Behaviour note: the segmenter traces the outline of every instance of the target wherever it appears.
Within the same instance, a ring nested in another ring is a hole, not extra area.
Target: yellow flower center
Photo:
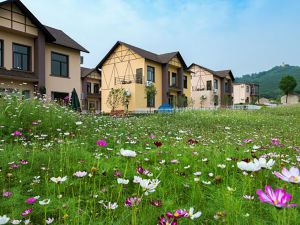
[[[174,216],[177,217],[180,215],[177,213],[175,213]]]

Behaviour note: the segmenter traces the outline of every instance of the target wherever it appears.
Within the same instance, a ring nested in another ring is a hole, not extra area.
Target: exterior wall
[[[191,98],[191,85],[192,77],[190,72],[184,72],[184,76],[187,76],[187,89],[185,88],[183,88],[183,93],[188,99],[189,101]]]
[[[7,3],[0,8],[0,16],[1,14],[0,22],[0,26],[11,29],[29,34],[35,36],[37,36],[38,32],[38,30],[36,26],[32,23],[28,17],[25,17],[21,10],[14,4],[10,5],[12,4]]]
[[[96,72],[92,72],[91,74],[84,78],[83,77],[82,86],[82,93],[84,93],[84,99],[80,99],[82,100],[82,108],[83,110],[94,111],[97,113],[100,113],[101,109],[101,79],[100,74]],[[84,88],[88,89],[86,88],[88,87],[84,85],[84,83],[91,83],[91,92],[92,93],[88,94],[86,89],[85,91]],[[99,84],[99,92],[98,94],[94,92],[94,86],[95,84]],[[92,110],[91,105],[94,104],[94,108]]]
[[[251,90],[251,86],[246,84],[234,84],[233,89],[233,94],[234,104],[245,104],[247,103],[247,99],[249,99],[249,104],[251,101],[251,96],[250,92]],[[248,88],[249,91],[247,91],[247,86]]]
[[[1,79],[0,77],[0,94],[3,90],[1,89],[6,89],[4,90],[8,91],[12,90],[20,93],[21,95],[23,91],[29,91],[30,97],[32,97],[34,96],[35,84],[30,82],[25,82],[13,80],[5,79]]]
[[[80,51],[74,50],[57,45],[47,43],[45,51],[45,74],[46,78],[45,80],[46,94],[48,98],[51,97],[51,92],[60,92],[69,93],[69,97],[74,87],[80,99],[80,97],[82,92],[80,72]],[[59,77],[51,75],[51,52],[53,51],[61,54],[68,55],[69,59],[69,77],[67,78]]]
[[[31,49],[31,63],[30,67],[32,73],[34,69],[34,38],[30,36],[24,35],[19,35],[21,34],[13,31],[5,30],[0,29],[0,39],[3,40],[4,44],[4,68],[8,69],[9,70],[13,68],[13,43],[29,46]]]
[[[123,45],[120,45],[110,56],[101,68],[102,72],[102,80],[101,95],[102,101],[101,105],[102,111],[106,113],[111,112],[112,109],[107,104],[107,100],[109,93],[112,88],[123,88],[126,90],[130,91],[131,95],[129,99],[128,111],[134,111],[137,107],[137,103],[139,107],[143,106],[141,102],[142,98],[145,102],[144,95],[144,84],[135,84],[134,82],[136,73],[136,69],[143,68],[143,82],[145,81],[146,77],[145,59],[140,56],[129,49]],[[125,106],[121,106],[116,110],[125,110]],[[123,79],[126,82],[122,82]]]
[[[194,104],[194,108],[198,109],[199,108],[203,107],[204,108],[219,107],[221,103],[221,80],[220,78],[215,76],[211,73],[195,65],[190,69],[193,71],[191,82],[192,90],[191,94]],[[218,80],[218,89],[216,93],[214,93],[214,79]],[[207,81],[211,81],[212,83],[212,90],[207,90]],[[219,105],[215,106],[215,101],[214,96],[217,95],[218,97],[218,104]],[[201,103],[201,99],[202,95],[204,98]]]
[[[300,99],[298,95],[289,95],[287,99],[287,96],[285,95],[281,97],[281,103],[284,104],[290,104],[288,105],[293,104],[298,104]]]

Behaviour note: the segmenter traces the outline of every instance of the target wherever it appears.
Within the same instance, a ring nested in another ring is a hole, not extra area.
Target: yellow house
[[[74,87],[80,97],[82,90],[80,72],[81,56],[81,52],[89,52],[61,30],[60,30],[43,25],[26,7],[20,0],[8,0],[0,3],[0,92],[11,92],[15,91],[20,92],[27,98],[32,97],[38,92],[46,94],[48,98],[57,99],[69,98]]]
[[[234,77],[231,71],[232,70],[214,71],[194,63],[189,67],[192,73],[192,97],[194,105],[194,108],[198,109],[201,108],[213,108],[226,107],[232,105],[233,101],[232,97]]]
[[[180,53],[179,52],[175,52],[163,54],[156,54],[128,44],[123,42],[118,41],[107,54],[99,64],[97,68],[101,70],[101,74],[102,84],[101,88],[102,102],[101,106],[103,112],[109,112],[112,110],[107,104],[107,98],[112,88],[123,88],[129,97],[128,110],[132,112],[141,112],[148,111],[150,107],[153,109],[157,109],[163,104],[175,107],[179,106],[179,99],[183,98],[188,99],[191,97],[191,75]],[[156,98],[146,97],[145,90],[146,86],[153,84],[157,91]],[[123,104],[118,110],[125,110],[126,108]]]

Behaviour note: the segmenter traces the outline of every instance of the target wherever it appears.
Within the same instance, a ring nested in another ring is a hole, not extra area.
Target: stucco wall
[[[244,84],[234,84],[233,87],[233,98],[234,104],[245,104],[248,97],[249,100],[249,103],[251,103],[251,89],[250,85]],[[247,91],[247,86],[248,88],[249,91]]]
[[[18,92],[22,94],[22,91],[30,91],[30,97],[33,97],[34,95],[34,84],[29,82],[25,82],[13,80],[5,79],[0,78],[0,89],[13,89],[13,90]]]
[[[62,92],[71,94],[74,87],[80,99],[80,97],[82,92],[80,72],[80,51],[74,50],[57,45],[47,43],[45,53],[45,74],[46,78],[45,81],[46,89],[46,93],[47,97],[51,97],[51,92]],[[51,51],[69,56],[69,77],[67,78],[52,76],[51,73]]]
[[[298,95],[289,95],[287,99],[286,99],[286,95],[285,95],[281,97],[281,103],[284,104],[298,104],[300,99]],[[287,103],[286,101],[287,100]]]

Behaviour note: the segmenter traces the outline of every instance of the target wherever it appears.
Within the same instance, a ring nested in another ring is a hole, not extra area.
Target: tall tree
[[[292,76],[284,76],[281,80],[279,86],[279,87],[283,92],[286,96],[286,104],[288,100],[288,95],[292,93],[293,93],[293,92],[297,85],[297,83],[296,79]]]

